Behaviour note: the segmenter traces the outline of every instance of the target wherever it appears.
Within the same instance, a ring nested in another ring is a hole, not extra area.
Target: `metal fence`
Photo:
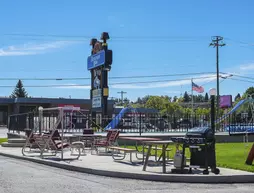
[[[106,120],[109,124],[112,120],[116,122],[117,126],[117,128],[121,130],[121,132],[130,133],[140,133],[163,132],[185,132],[189,129],[193,127],[201,126],[205,126],[209,124],[210,117],[208,116],[194,114],[192,117],[191,114],[186,114],[178,115],[174,114],[166,115],[162,116],[161,114],[157,113],[127,113],[122,117],[117,119],[115,118],[111,118]]]
[[[121,132],[126,133],[153,133],[157,132],[162,133],[167,133],[186,132],[190,128],[210,125],[210,115],[188,114],[189,113],[181,114],[172,114],[163,116],[158,113],[127,113],[120,117],[115,116],[108,118],[102,118],[100,114],[93,118],[90,113],[86,111],[87,112],[65,112],[63,120],[64,133],[80,133],[86,128],[92,128],[98,132],[103,132],[106,125],[112,121],[116,122],[114,128],[120,129]],[[50,131],[56,123],[59,115],[59,111],[44,111],[42,116],[41,123],[39,120],[40,115],[39,112],[33,112],[13,115],[9,116],[8,127],[10,131],[16,131],[21,132],[26,130],[24,129],[40,129],[44,132]],[[233,133],[240,132],[246,132],[246,131],[254,133],[254,125],[253,116],[241,113],[234,113],[216,122],[216,132],[229,132]],[[56,128],[61,129],[61,124],[57,124]]]
[[[253,134],[254,132],[254,115],[251,113],[235,113],[231,114],[224,119],[218,124],[217,123],[218,129],[218,130],[226,132],[228,132],[233,135],[236,134],[249,133]]]
[[[8,128],[10,132],[23,132],[27,129],[31,129],[36,131],[47,132],[51,130],[55,127],[60,130],[62,128],[61,123],[58,122],[59,118],[59,112],[58,110],[55,110],[51,111],[44,111],[40,113],[41,112],[31,112],[27,113],[10,115],[8,121]],[[76,111],[72,112],[70,111],[66,111],[68,112],[64,112],[63,119],[63,124],[64,132],[67,133],[72,133],[83,132],[84,128],[87,128],[89,124],[90,116],[87,112],[88,111],[81,112],[83,111]]]
[[[116,122],[115,127],[125,133],[137,133],[160,132],[186,132],[189,128],[194,127],[201,126],[205,126],[209,124],[210,117],[208,116],[184,114],[181,116],[174,115],[162,116],[158,113],[151,113],[147,114],[143,113],[127,113],[122,117],[118,118],[116,117],[102,118],[100,114],[93,118],[90,113],[84,112],[85,113],[75,112],[71,113],[69,112],[65,112],[63,121],[64,127],[64,132],[68,133],[72,133],[83,132],[84,128],[92,128],[98,132],[103,132],[106,125],[112,121]],[[40,115],[39,112],[33,112],[13,115],[9,116],[8,125],[9,131],[23,132],[27,129],[36,129],[36,130],[40,128],[44,132],[51,130],[53,126],[57,123],[59,112],[55,111],[47,112],[47,111],[42,114],[41,123],[39,120]],[[61,129],[61,123],[56,126],[59,129]]]

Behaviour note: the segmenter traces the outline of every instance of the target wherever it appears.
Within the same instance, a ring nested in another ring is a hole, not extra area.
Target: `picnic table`
[[[142,158],[139,158],[137,155],[136,153],[136,158],[143,161],[141,162],[144,163],[144,159],[145,155],[144,151],[145,147],[145,142],[148,141],[158,141],[162,140],[160,138],[156,138],[142,137],[119,137],[119,139],[124,140],[128,140],[137,142],[135,144],[135,148],[138,153],[142,153],[143,157],[142,155]],[[138,148],[138,144],[141,144],[142,146],[142,150],[141,152]],[[126,145],[125,146],[126,148]]]
[[[146,171],[146,168],[148,164],[149,157],[151,154],[152,146],[154,145],[158,146],[156,145],[162,145],[162,154],[161,154],[163,165],[162,164],[163,169],[163,173],[166,173],[166,151],[168,147],[169,144],[173,144],[174,142],[170,140],[161,140],[157,141],[147,141],[143,142],[147,145],[148,145],[148,149],[145,161],[143,167],[143,171]]]
[[[78,145],[82,147],[84,153],[85,149],[85,147],[90,147],[92,148],[93,143],[95,139],[100,138],[103,136],[99,134],[75,134],[70,137],[72,138],[78,138],[78,141],[77,142],[73,142],[72,145],[73,146],[74,146]]]

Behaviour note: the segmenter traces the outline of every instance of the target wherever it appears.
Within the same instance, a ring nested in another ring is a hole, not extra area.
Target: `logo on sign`
[[[101,66],[105,64],[105,51],[103,50],[99,52],[98,53],[88,57],[87,62],[87,69],[90,70],[97,67]]]
[[[93,75],[94,73],[93,84],[93,88],[98,89],[101,87],[101,69],[95,69]]]

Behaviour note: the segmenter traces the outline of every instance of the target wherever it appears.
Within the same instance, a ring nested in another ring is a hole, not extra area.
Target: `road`
[[[99,192],[108,193],[124,192],[133,193],[153,193],[158,192],[187,193],[229,193],[227,192],[236,193],[249,193],[251,189],[254,190],[254,184],[246,184],[242,185],[238,184],[223,185],[207,184],[192,184],[168,183],[154,182],[112,178],[73,172],[46,166],[30,162],[23,161],[0,156],[0,193],[32,193],[39,192],[62,193],[78,193],[82,192],[87,193],[101,193]]]

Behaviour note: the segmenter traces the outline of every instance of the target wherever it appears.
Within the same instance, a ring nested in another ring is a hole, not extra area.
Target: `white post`
[[[62,131],[61,138],[61,158],[63,161],[63,144],[64,130],[64,125],[63,120],[64,122],[63,118],[64,114],[63,112],[63,108],[61,108],[60,111],[60,115],[61,127]]]
[[[39,112],[39,131],[40,135],[42,132],[42,128],[43,114],[43,107],[41,106],[38,108]]]
[[[192,119],[191,125],[193,128],[193,79],[191,79],[191,94],[192,98],[191,96],[192,103],[191,101],[192,105],[191,103],[192,106],[191,115],[191,121]]]

